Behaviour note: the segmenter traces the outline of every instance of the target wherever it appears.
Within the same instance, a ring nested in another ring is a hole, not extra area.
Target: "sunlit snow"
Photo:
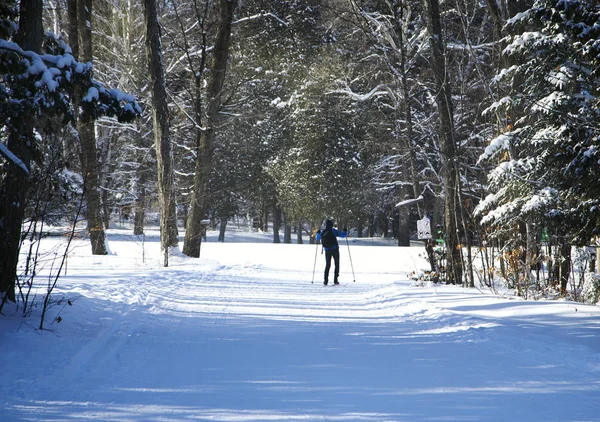
[[[112,256],[91,256],[88,242],[77,239],[53,299],[69,298],[74,306],[56,305],[50,310],[46,331],[36,331],[39,308],[26,320],[7,305],[0,320],[0,348],[5,365],[0,373],[1,421],[70,421],[74,420],[139,421],[585,421],[598,420],[598,399],[600,395],[600,307],[565,301],[525,301],[510,294],[495,295],[486,289],[470,289],[411,280],[411,274],[427,269],[422,244],[407,248],[396,247],[393,240],[351,238],[341,242],[341,286],[322,286],[323,256],[317,245],[272,244],[272,233],[248,233],[231,223],[224,243],[216,243],[217,231],[210,231],[198,260],[172,255],[169,267],[162,267],[157,230],[149,231],[145,238],[132,236],[130,229],[110,230],[108,236]],[[66,239],[52,236],[43,240],[43,250],[59,252]],[[48,260],[37,277],[41,295],[50,266]],[[51,323],[59,313],[63,321]]]

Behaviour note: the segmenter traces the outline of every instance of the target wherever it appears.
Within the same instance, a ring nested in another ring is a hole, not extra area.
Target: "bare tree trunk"
[[[78,119],[77,127],[79,135],[81,147],[80,156],[84,181],[84,194],[86,202],[86,210],[87,226],[92,248],[92,254],[97,255],[107,255],[106,243],[102,213],[97,157],[96,143],[94,131],[94,121],[84,122],[80,119]]]
[[[191,257],[199,257],[202,237],[202,230],[201,221],[204,217],[208,190],[208,183],[212,167],[217,118],[218,113],[221,103],[221,93],[226,74],[226,70],[229,54],[230,40],[234,11],[238,0],[219,0],[219,23],[213,53],[207,91],[206,126],[200,135],[194,180],[194,185],[184,240],[183,253]]]
[[[407,58],[406,43],[404,42],[406,29],[405,22],[410,19],[410,10],[404,10],[409,6],[400,0],[394,0],[394,18],[398,41],[398,45],[400,56],[400,75],[402,90],[404,113],[404,118],[406,122],[406,146],[408,151],[410,175],[412,182],[412,190],[413,198],[418,198],[421,193],[416,168],[416,155],[415,148],[413,144],[413,134],[412,111],[410,91],[407,72]],[[432,273],[437,274],[438,270],[433,251],[433,241],[431,239],[423,241],[429,259]],[[435,227],[434,215],[432,207],[421,207],[417,202],[418,211],[420,219],[426,216],[430,219],[431,228]],[[408,13],[408,20],[404,14]],[[427,198],[429,202],[433,198]]]
[[[439,282],[439,271],[440,269],[437,262],[434,251],[436,241],[435,239],[437,235],[434,221],[435,211],[434,211],[436,200],[435,194],[429,185],[426,185],[422,193],[423,197],[423,216],[430,216],[430,225],[432,234],[432,238],[424,240],[425,249],[430,263],[431,270],[434,275],[434,281]]]
[[[135,201],[134,220],[134,225],[133,234],[138,236],[144,234],[145,210],[145,205],[146,195],[145,188],[142,187],[137,189],[137,196]]]
[[[102,214],[99,173],[94,121],[90,119],[85,119],[81,116],[78,106],[85,94],[82,86],[75,86],[73,97],[76,105],[74,109],[75,113],[76,126],[79,136],[79,150],[81,167],[84,183],[84,195],[86,203],[86,212],[87,226],[93,255],[107,255],[106,242]],[[92,0],[69,0],[68,4],[69,22],[69,38],[74,58],[83,63],[91,62],[93,58],[92,49],[92,31],[91,27],[92,7]]]
[[[571,271],[571,244],[566,241],[563,237],[560,242],[560,253],[560,262],[559,266],[560,270],[560,278],[559,276],[560,284],[560,288],[561,294],[566,295],[569,278]]]
[[[281,241],[279,231],[281,227],[281,210],[274,201],[273,208],[273,243],[281,243]]]
[[[0,239],[0,290],[8,300],[16,302],[15,286],[19,252],[21,243],[21,230],[25,209],[26,195],[29,185],[29,174],[16,165],[8,164],[5,175],[0,174]],[[16,41],[25,50],[40,52],[43,38],[42,14],[43,0],[22,0],[20,4],[20,13],[19,30]],[[35,140],[33,135],[32,116],[24,109],[19,115],[14,118],[8,136],[7,148],[14,154],[29,168],[34,155]]]
[[[485,0],[489,13],[492,18],[494,26],[494,34],[493,41],[497,42],[502,39],[502,29],[506,21],[507,17],[505,17],[501,8],[497,0]],[[498,51],[501,49],[501,45],[493,47],[497,49],[495,57],[501,57],[501,51]]]
[[[444,179],[445,215],[447,258],[447,283],[462,283],[462,261],[457,226],[457,215],[460,204],[458,196],[457,182],[456,151],[453,126],[453,115],[451,95],[446,69],[440,20],[439,4],[438,0],[424,0],[428,31],[430,36],[431,60],[437,91],[436,99],[438,104],[440,124],[440,137],[443,166],[442,172]]]
[[[162,49],[159,25],[155,0],[144,0],[144,9],[146,24],[146,51],[149,69],[151,90],[154,133],[154,138],[157,160],[158,188],[160,215],[161,250],[164,254],[163,266],[168,266],[168,252],[170,247],[177,246],[178,242],[177,236],[176,213],[173,186],[173,158],[171,146],[170,131],[164,70],[162,59]]]
[[[288,224],[285,224],[284,227],[284,243],[288,244],[292,243],[291,236],[292,231],[292,227]]]
[[[299,221],[297,227],[298,227],[297,232],[297,244],[303,244],[303,235],[302,233],[303,229],[303,225],[301,221]]]
[[[144,158],[147,154],[144,150],[143,140],[142,136],[139,132],[136,136],[136,142],[138,146],[138,159],[137,161],[139,165],[136,171],[137,176],[136,191],[136,197],[134,205],[134,226],[133,235],[142,235],[144,232],[145,210],[146,210],[147,198],[146,184],[148,181],[148,171],[146,168],[146,162]]]
[[[398,246],[406,247],[410,245],[410,212],[408,208],[405,208],[401,210],[400,209],[398,214],[399,218],[398,223]]]
[[[291,238],[292,228],[290,223],[289,223],[287,215],[286,215],[282,211],[284,226],[284,238],[283,242],[287,244],[288,244],[292,243]]]
[[[220,220],[220,229],[218,238],[218,242],[224,242],[225,240],[225,236],[227,221],[228,221],[227,217],[221,217]]]

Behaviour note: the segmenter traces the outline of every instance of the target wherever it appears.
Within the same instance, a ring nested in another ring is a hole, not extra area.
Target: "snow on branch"
[[[353,92],[349,87],[343,89],[328,91],[327,94],[341,94],[350,96],[353,99],[357,101],[362,102],[369,100],[374,97],[388,96],[392,98],[395,104],[397,104],[397,99],[390,87],[384,84],[380,84],[374,88],[369,92],[365,94],[361,94]]]
[[[24,50],[16,43],[0,39],[0,50],[15,53],[24,58],[28,65],[25,74],[33,76],[38,76],[41,78],[36,83],[36,87],[39,88],[46,86],[50,92],[55,92],[59,85],[57,80],[62,74],[61,69],[72,67],[76,73],[83,73],[88,72],[91,68],[91,64],[82,64],[77,62],[72,55],[70,47],[65,42],[61,43],[61,46],[64,50],[65,54],[61,55],[38,54],[32,51]]]
[[[498,152],[503,151],[508,149],[512,138],[512,134],[501,134],[492,140],[485,150],[483,154],[482,153],[477,162],[478,165],[496,155]]]
[[[73,56],[71,48],[62,40],[56,39],[58,50],[62,54],[39,54],[35,52],[22,49],[19,44],[0,38],[0,69],[12,76],[6,79],[8,83],[26,85],[33,82],[34,89],[27,92],[26,98],[20,98],[19,101],[28,100],[31,105],[40,109],[59,111],[65,114],[69,113],[71,97],[69,92],[74,84],[80,84],[87,92],[82,101],[82,107],[87,117],[96,118],[102,115],[116,116],[120,122],[128,122],[142,114],[142,109],[133,96],[116,89],[108,89],[92,78],[92,63],[79,63]],[[13,63],[12,53],[20,58],[17,73],[11,69],[7,69],[7,64]]]
[[[269,12],[265,13],[261,13],[251,16],[245,17],[233,22],[232,24],[238,24],[257,19],[264,17],[270,17],[276,20],[286,27],[289,26],[289,23],[283,20],[274,14]]]
[[[418,198],[410,199],[400,202],[395,205],[395,208],[398,208],[415,204],[416,203],[423,201],[424,199],[423,195],[420,195]]]
[[[486,148],[483,154],[481,154],[477,162],[478,165],[487,160],[494,157],[499,153],[509,150],[511,144],[516,137],[525,129],[520,128],[513,131],[504,133],[499,135],[495,138],[491,140],[489,145]]]
[[[28,175],[30,173],[25,163],[11,152],[4,144],[0,142],[0,155],[4,156],[7,159],[20,168]]]

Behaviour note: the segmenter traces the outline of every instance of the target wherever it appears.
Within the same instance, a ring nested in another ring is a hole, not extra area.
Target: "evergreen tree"
[[[514,64],[500,72],[496,80],[514,87],[512,94],[493,104],[489,111],[502,110],[510,116],[519,111],[505,132],[494,138],[481,158],[498,160],[499,164],[489,174],[491,192],[478,208],[484,223],[495,227],[498,233],[509,230],[516,224],[525,224],[527,232],[538,237],[542,229],[548,230],[561,253],[563,265],[557,270],[560,274],[561,290],[565,292],[570,269],[570,243],[585,244],[599,232],[598,189],[595,183],[589,183],[598,177],[598,85],[598,50],[600,31],[598,24],[600,13],[598,8],[579,1],[563,1],[539,0],[529,9],[509,20],[512,38],[505,51]]]

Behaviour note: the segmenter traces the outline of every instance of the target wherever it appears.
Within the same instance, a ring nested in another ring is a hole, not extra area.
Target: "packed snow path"
[[[356,282],[352,281],[346,245],[342,244],[342,286],[322,286],[323,256],[318,253],[315,280],[311,285],[315,245],[276,245],[265,243],[204,243],[200,261],[176,256],[168,268],[160,267],[156,242],[143,245],[112,235],[113,256],[89,257],[85,246],[76,250],[69,259],[67,276],[60,281],[60,293],[72,299],[74,305],[61,312],[63,323],[50,325],[51,331],[36,332],[16,316],[0,317],[0,348],[5,364],[0,376],[0,421],[42,420],[171,421],[197,420],[230,421],[600,421],[600,308],[568,302],[532,302],[495,297],[485,292],[451,286],[415,286],[406,274],[423,266],[420,249],[351,245]]]

